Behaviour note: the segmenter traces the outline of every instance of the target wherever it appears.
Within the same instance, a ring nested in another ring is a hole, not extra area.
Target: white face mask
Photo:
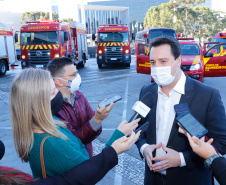
[[[176,74],[177,74],[178,68],[177,68],[175,73],[173,77],[173,75],[171,75],[171,66],[176,62],[177,65],[176,59],[175,62],[170,66],[162,67],[151,67],[151,75],[154,80],[158,85],[163,86],[167,86],[172,83],[175,78]]]
[[[60,79],[69,82],[67,83],[71,83],[70,86],[62,87],[57,89],[68,88],[70,88],[71,93],[73,93],[78,90],[81,85],[81,77],[78,73],[75,78],[72,80],[66,80],[62,78],[58,78]]]
[[[77,76],[72,80],[71,84],[71,88],[70,89],[71,93],[73,93],[78,90],[81,85],[81,77],[78,73]]]

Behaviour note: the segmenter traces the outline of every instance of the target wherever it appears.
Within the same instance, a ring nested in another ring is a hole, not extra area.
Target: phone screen
[[[141,129],[141,133],[139,134],[143,134],[147,129],[149,125],[149,122],[147,122],[145,123],[138,128],[134,131],[136,133],[140,131]],[[132,134],[129,134],[125,137],[128,137]]]
[[[176,111],[177,116],[184,115],[182,114],[190,113],[189,107],[188,107],[187,103],[181,103],[183,104],[178,104],[174,106],[175,111]]]
[[[182,115],[178,117],[177,118],[177,119],[179,122],[184,128],[191,136],[195,136],[199,138],[200,138],[205,135],[208,131],[202,124],[189,113]]]
[[[112,103],[114,103],[122,99],[120,96],[114,96],[114,97],[109,99],[105,102],[103,102],[98,105],[100,109],[103,105],[105,105],[106,108],[108,106]]]

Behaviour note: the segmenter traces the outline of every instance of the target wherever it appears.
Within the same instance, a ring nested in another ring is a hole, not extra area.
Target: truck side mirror
[[[205,57],[213,57],[213,53],[211,52],[207,52],[205,55]]]
[[[135,33],[132,33],[132,40],[135,40]]]
[[[94,33],[92,35],[92,40],[95,41],[96,37]]]
[[[64,41],[68,41],[69,39],[69,33],[70,32],[66,31],[64,33]]]
[[[15,38],[14,36],[15,42],[16,44],[18,41],[18,33],[15,33]]]

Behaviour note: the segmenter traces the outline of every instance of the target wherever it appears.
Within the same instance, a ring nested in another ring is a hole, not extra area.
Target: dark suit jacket
[[[206,127],[209,131],[207,135],[210,138],[214,138],[213,144],[220,153],[225,154],[226,152],[226,118],[224,106],[223,106],[219,92],[215,89],[212,88],[192,79],[186,75],[185,94],[181,96],[180,103],[187,103],[189,107],[191,114],[201,123]],[[186,164],[186,167],[179,167],[167,169],[167,185],[211,185],[211,172],[205,168],[203,164],[204,160],[202,159],[193,152],[186,137],[178,132],[178,126],[175,118],[174,121],[168,142],[167,147],[171,148],[179,152],[182,152],[184,156]],[[146,132],[139,139],[136,144],[139,150],[142,145],[146,143],[151,144],[156,144],[156,110],[158,95],[158,86],[156,83],[152,83],[143,87],[140,93],[140,99],[148,92],[152,94],[153,102],[151,105],[147,105],[151,108],[151,111],[146,118],[142,120],[142,124],[149,120],[150,124]],[[146,162],[145,164],[145,177],[144,184],[147,185],[153,184],[153,172],[149,170]]]
[[[44,179],[39,180],[32,184],[33,185],[94,185],[103,178],[108,171],[118,164],[118,156],[114,149],[112,147],[108,147],[104,149],[101,153],[78,165],[67,172],[64,173],[64,174],[51,177]]]
[[[221,185],[226,185],[226,159],[223,157],[218,157],[220,158],[216,158],[212,163],[212,167],[213,173],[215,177],[220,184]]]

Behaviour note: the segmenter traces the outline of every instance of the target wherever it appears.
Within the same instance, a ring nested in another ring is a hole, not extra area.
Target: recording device
[[[131,118],[130,118],[128,122],[131,122],[136,119],[140,117],[141,117],[145,118],[150,111],[152,109],[148,108],[151,107],[151,106],[153,102],[153,97],[152,99],[153,95],[150,93],[146,93],[142,98],[141,100],[136,102],[134,106],[132,108],[135,112]]]
[[[147,122],[141,126],[134,131],[135,133],[135,134],[141,130],[141,133],[139,134],[143,134],[147,129],[149,125],[149,122]],[[129,137],[132,135],[130,134],[129,134],[125,137]]]
[[[180,104],[174,105],[174,109],[175,109],[177,116],[178,116],[182,115],[186,113],[190,113],[189,107],[188,107],[187,103],[184,103]]]
[[[208,131],[196,118],[191,115],[191,113],[186,113],[182,115],[181,115],[176,118],[181,125],[191,136],[195,136],[199,138],[203,137],[207,132],[208,134]]]
[[[108,106],[112,103],[114,103],[122,99],[118,94],[117,96],[115,96],[112,98],[111,98],[106,101],[99,104],[98,107],[101,108],[104,104],[106,108]]]

